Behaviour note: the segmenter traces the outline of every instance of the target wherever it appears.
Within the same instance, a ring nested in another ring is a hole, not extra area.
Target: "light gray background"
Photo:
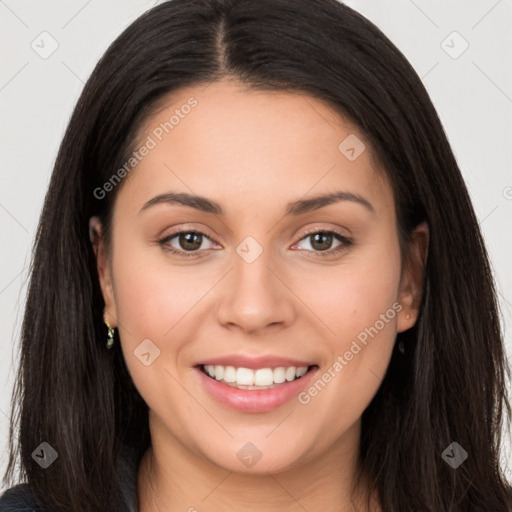
[[[0,81],[0,150],[1,160],[0,219],[1,254],[0,275],[0,472],[4,471],[7,459],[6,445],[11,392],[18,355],[19,332],[25,298],[30,250],[51,171],[66,124],[85,81],[110,42],[139,15],[158,2],[138,0],[119,1],[79,0],[24,1],[0,0],[0,41],[3,47]],[[512,225],[512,58],[512,0],[351,0],[345,2],[376,23],[407,57],[420,75],[438,111],[467,183],[491,256],[500,297],[509,357],[512,352],[510,331],[512,304],[512,243],[510,234]],[[512,464],[509,442],[502,456],[505,468],[512,481]],[[47,59],[39,55],[52,49],[53,38],[59,46]],[[468,43],[467,51],[458,55]]]

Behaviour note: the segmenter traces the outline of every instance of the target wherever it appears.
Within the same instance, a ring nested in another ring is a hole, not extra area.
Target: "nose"
[[[224,281],[224,288],[218,303],[217,312],[217,318],[220,324],[231,329],[239,329],[245,333],[256,334],[271,329],[284,328],[292,323],[296,315],[296,310],[293,299],[294,295],[286,284],[286,278],[269,256],[270,251],[265,249],[254,261],[247,260],[235,253],[234,260],[234,267]]]

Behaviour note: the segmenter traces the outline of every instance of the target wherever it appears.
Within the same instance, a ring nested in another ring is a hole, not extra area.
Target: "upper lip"
[[[237,368],[241,367],[251,369],[287,367],[304,367],[311,366],[315,364],[310,361],[299,360],[291,358],[275,356],[276,355],[256,356],[249,356],[238,354],[232,354],[209,359],[202,361],[197,364],[198,366],[207,365],[211,365],[232,366]]]

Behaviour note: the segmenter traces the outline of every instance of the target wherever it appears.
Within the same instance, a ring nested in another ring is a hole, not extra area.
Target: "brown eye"
[[[321,256],[328,256],[348,248],[353,242],[349,239],[336,231],[326,230],[321,230],[313,232],[307,233],[296,245],[306,242],[310,242],[304,247],[298,247],[301,249],[305,249],[310,252],[316,253]],[[339,242],[334,247],[333,246],[333,242]]]
[[[178,236],[178,241],[180,248],[187,251],[191,251],[199,249],[201,245],[202,241],[202,234],[194,232],[189,232],[185,233],[180,233]]]
[[[207,241],[214,243],[208,236],[201,232],[197,231],[179,231],[165,237],[157,242],[167,251],[182,256],[198,256],[206,249],[213,248],[203,244]]]
[[[317,250],[322,251],[330,249],[334,238],[333,235],[327,232],[319,232],[312,235],[309,235],[312,241],[311,244],[312,247]]]

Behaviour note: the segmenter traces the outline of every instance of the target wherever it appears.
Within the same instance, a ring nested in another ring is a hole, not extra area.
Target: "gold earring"
[[[111,349],[114,343],[114,328],[110,326],[108,322],[106,320],[105,323],[108,329],[108,336],[106,345],[107,349]]]

